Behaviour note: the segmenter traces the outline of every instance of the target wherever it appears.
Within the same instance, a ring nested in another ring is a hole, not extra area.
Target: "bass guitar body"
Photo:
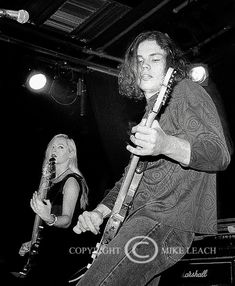
[[[41,221],[40,217],[36,215],[34,224],[36,232],[35,231],[33,235],[34,237],[34,241],[31,240],[31,244],[30,249],[27,255],[27,261],[22,270],[21,272],[20,270],[18,277],[23,278],[28,277],[30,273],[37,264],[37,259],[38,257],[40,244],[42,237],[43,226],[41,225]]]

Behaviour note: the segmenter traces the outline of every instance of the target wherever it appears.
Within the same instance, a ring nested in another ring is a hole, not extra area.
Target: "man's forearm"
[[[183,139],[176,137],[172,136],[168,136],[168,141],[165,147],[164,154],[165,155],[176,161],[177,161],[182,164],[187,166],[190,162],[191,151],[191,147],[189,142]]]

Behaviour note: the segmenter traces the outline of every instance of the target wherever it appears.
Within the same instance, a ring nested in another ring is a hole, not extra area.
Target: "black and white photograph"
[[[79,0],[0,0],[0,72],[2,147],[2,168],[0,256],[0,285],[5,286],[229,286],[235,285],[235,210],[234,187],[235,164],[234,160],[235,128],[234,94],[235,88],[235,0]]]

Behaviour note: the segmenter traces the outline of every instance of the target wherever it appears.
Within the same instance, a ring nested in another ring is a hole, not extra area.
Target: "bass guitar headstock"
[[[56,160],[55,156],[51,155],[53,156],[49,159],[49,166],[50,180],[54,178],[55,178],[56,174]]]
[[[56,160],[55,156],[52,155],[51,157],[45,165],[43,169],[43,172],[42,172],[44,179],[46,179],[50,180],[54,178],[55,178],[56,172]]]

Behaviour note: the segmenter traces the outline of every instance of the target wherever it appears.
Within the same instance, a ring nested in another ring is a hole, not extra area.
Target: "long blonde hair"
[[[82,182],[81,187],[82,195],[81,193],[80,204],[81,209],[85,209],[88,204],[88,195],[89,189],[85,179],[82,173],[78,168],[77,157],[77,150],[76,145],[73,139],[68,137],[66,134],[56,134],[50,141],[47,146],[45,153],[45,155],[42,166],[43,170],[48,163],[51,155],[51,153],[52,145],[55,139],[60,138],[66,139],[65,140],[69,148],[69,152],[73,155],[71,156],[70,157],[68,167],[71,172],[75,173],[82,177],[81,182]],[[41,180],[42,182],[43,177],[42,175]]]

